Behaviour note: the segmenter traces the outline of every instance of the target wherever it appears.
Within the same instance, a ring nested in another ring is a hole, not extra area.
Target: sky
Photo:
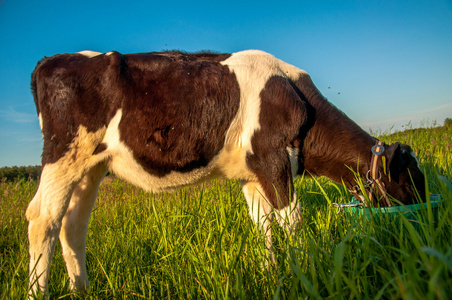
[[[452,0],[369,1],[265,1],[177,1],[141,1],[127,0],[91,1],[0,0],[0,167],[37,165],[41,164],[42,138],[30,87],[30,76],[36,64],[42,57],[60,53],[70,53],[88,50],[103,52],[114,50],[124,53],[147,52],[174,49],[189,51],[210,50],[229,53],[249,49],[263,50],[308,72],[323,95],[367,131],[386,132],[412,127],[442,125],[445,118],[452,118]]]

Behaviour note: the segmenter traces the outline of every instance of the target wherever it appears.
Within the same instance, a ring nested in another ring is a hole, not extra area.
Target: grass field
[[[221,180],[171,193],[155,195],[143,191],[117,179],[109,178],[102,183],[90,222],[87,247],[87,264],[91,287],[86,294],[71,294],[61,251],[58,245],[52,264],[49,289],[51,299],[74,297],[84,299],[220,299],[224,298],[241,299],[450,299],[452,294],[452,195],[446,184],[438,178],[439,173],[452,182],[452,126],[408,131],[379,137],[387,143],[399,141],[412,145],[426,174],[429,193],[443,194],[443,201],[436,220],[428,209],[421,210],[423,217],[421,224],[412,223],[401,217],[396,221],[389,219],[356,219],[332,206],[332,202],[347,202],[351,196],[341,187],[324,178],[296,180],[296,187],[302,206],[303,223],[292,237],[275,228],[276,267],[264,268],[266,256],[265,248],[248,216],[248,210],[238,182]],[[0,183],[0,299],[24,299],[27,294],[28,255],[27,226],[24,213],[37,188],[38,182],[22,181]]]

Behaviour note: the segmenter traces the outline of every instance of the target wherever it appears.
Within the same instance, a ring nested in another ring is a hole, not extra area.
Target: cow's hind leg
[[[61,149],[51,143],[52,139],[44,139],[43,166],[39,188],[35,196],[29,205],[26,214],[29,224],[28,230],[30,261],[29,283],[31,288],[30,294],[37,293],[39,289],[43,293],[47,292],[49,269],[56,242],[60,234],[63,218],[66,214],[74,190],[86,173],[91,175],[90,171],[106,160],[106,155],[102,153],[97,155],[93,155],[97,145],[101,142],[105,133],[105,127],[95,132],[87,132],[86,128],[81,125],[76,136],[71,144],[67,146],[67,151],[57,160],[53,162],[58,153],[55,149]]]
[[[36,294],[39,290],[44,294],[47,290],[49,269],[55,246],[61,227],[61,222],[66,211],[74,188],[75,183],[62,172],[58,164],[46,164],[42,171],[40,184],[37,193],[30,203],[26,213],[26,216],[29,222],[28,230],[30,261],[30,267],[29,282],[31,289],[30,294]]]
[[[99,185],[106,173],[107,167],[102,163],[89,171],[74,189],[68,208],[64,217],[63,216],[61,231],[59,236],[62,247],[62,252],[66,265],[70,280],[70,286],[72,290],[84,290],[88,288],[89,284],[86,268],[86,263],[85,259],[86,253],[86,236],[88,227],[88,223],[97,194]]]

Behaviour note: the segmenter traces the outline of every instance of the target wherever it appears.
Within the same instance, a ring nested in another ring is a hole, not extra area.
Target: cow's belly
[[[106,150],[111,152],[109,163],[109,169],[116,175],[123,179],[148,191],[156,192],[169,191],[178,188],[222,177],[255,181],[258,178],[249,169],[246,164],[246,153],[235,147],[226,147],[207,164],[207,166],[196,168],[187,172],[173,171],[163,176],[156,176],[145,170],[135,159],[131,150],[126,147],[123,143],[118,143],[114,149]]]
[[[150,173],[143,168],[133,157],[133,153],[126,149],[117,153],[111,159],[109,163],[109,168],[114,174],[127,181],[148,191],[157,192],[172,190],[181,187],[212,179],[220,176],[221,174],[215,167],[214,165],[210,164],[205,167],[201,167],[187,172],[183,172],[173,171],[163,176],[157,176]]]

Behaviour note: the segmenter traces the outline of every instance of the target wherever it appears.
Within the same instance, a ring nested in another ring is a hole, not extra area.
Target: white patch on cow
[[[272,237],[271,224],[273,216],[271,213],[272,211],[272,206],[268,202],[264,195],[263,189],[261,185],[257,182],[247,181],[241,181],[242,189],[244,195],[249,209],[249,214],[252,219],[255,223],[260,232],[264,235],[266,247],[269,249],[270,258],[273,260],[272,242]]]
[[[240,179],[250,181],[257,181],[257,177],[248,167],[246,163],[246,157],[247,151],[237,145],[226,145],[214,159],[212,162],[218,167],[222,175],[229,179]]]
[[[299,204],[297,200],[297,194],[294,192],[289,206],[277,211],[275,211],[275,217],[279,225],[283,228],[288,232],[292,232],[292,229],[293,231],[295,225],[301,220],[301,213]]]
[[[78,53],[90,58],[97,56],[102,54],[102,53],[94,51],[89,50],[86,50],[82,51],[78,52]]]
[[[82,178],[85,172],[106,158],[91,155],[104,136],[106,129],[104,127],[95,132],[88,132],[85,126],[80,126],[76,137],[69,146],[69,151],[55,163],[47,163],[44,167],[42,171],[40,184],[37,193],[31,202],[26,212],[26,216],[29,221],[39,217],[43,209],[47,215],[59,216],[64,206],[61,201],[69,192]],[[58,197],[54,194],[63,195]],[[43,202],[40,200],[47,199]]]
[[[42,138],[44,139],[43,128],[43,122],[42,115],[40,112],[38,116],[39,122],[39,123],[41,131]]]
[[[268,80],[273,76],[287,77],[293,80],[297,80],[304,71],[284,62],[265,52],[257,50],[249,50],[240,52],[233,54],[220,64],[227,66],[231,72],[235,74],[240,88],[240,105],[237,114],[231,123],[231,125],[226,135],[226,144],[239,146],[243,151],[252,153],[251,139],[255,131],[260,129],[259,118],[261,102],[260,94]]]
[[[297,175],[299,166],[298,161],[299,149],[297,148],[287,147],[287,149],[286,149],[289,156],[291,166],[291,170],[292,178],[295,178]]]
[[[107,56],[109,56],[113,54],[115,52],[111,51],[104,54]]]
[[[38,115],[39,123],[41,131],[42,131],[43,127],[43,122],[42,115],[40,112]]]
[[[301,214],[299,204],[297,200],[297,196],[295,192],[293,193],[290,205],[280,210],[274,210],[274,209],[265,197],[262,186],[258,182],[246,181],[241,181],[242,189],[244,195],[249,209],[249,214],[265,238],[266,247],[270,250],[269,255],[273,261],[272,240],[271,221],[275,218],[279,225],[286,230],[287,233],[292,233],[295,226],[301,219]]]
[[[265,197],[262,186],[257,182],[241,181],[242,189],[249,208],[249,213],[254,222],[259,226],[263,224],[268,216],[271,212],[272,208]]]

